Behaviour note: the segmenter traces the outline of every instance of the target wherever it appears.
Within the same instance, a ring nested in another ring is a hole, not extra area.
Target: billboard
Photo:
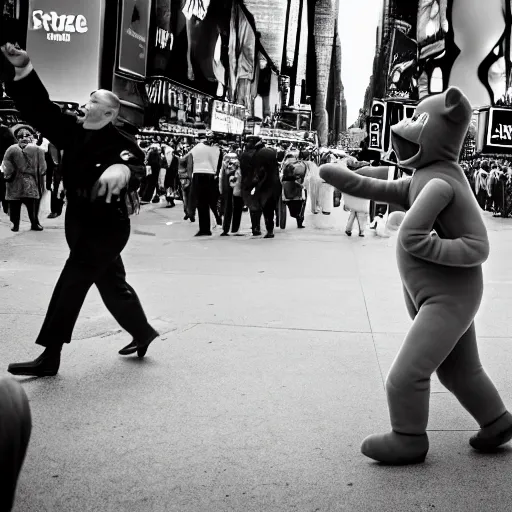
[[[487,138],[486,142],[489,147],[494,148],[500,148],[509,150],[512,150],[512,109],[490,108],[487,126]]]
[[[239,135],[244,134],[245,116],[246,108],[242,106],[215,100],[213,102],[211,114],[211,131]]]
[[[146,77],[146,65],[148,49],[149,22],[150,20],[150,0],[121,0],[121,17],[119,39],[118,66],[119,70],[142,78]]]
[[[438,54],[445,49],[445,37],[449,29],[449,25],[447,20],[448,0],[419,0],[418,4],[417,25],[417,31],[416,38],[419,48],[419,55],[420,59],[424,59],[433,55]]]
[[[230,7],[224,0],[199,0],[195,1],[169,0],[155,0],[153,11],[155,28],[151,35],[150,56],[147,72],[147,76],[163,76],[203,93],[220,96],[225,92],[226,74],[228,67],[228,56],[227,47],[229,35]]]
[[[30,0],[26,49],[40,78],[45,85],[52,101],[85,103],[92,92],[99,88],[100,67],[103,33],[103,20],[105,0],[89,0],[85,2],[78,0]]]
[[[417,85],[415,79],[417,64],[417,52],[418,50],[417,43],[399,30],[395,29],[393,35],[389,63],[387,87],[387,95],[390,96],[408,98],[413,99],[417,99]]]

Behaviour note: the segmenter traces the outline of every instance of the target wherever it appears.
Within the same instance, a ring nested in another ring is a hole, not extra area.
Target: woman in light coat
[[[2,165],[4,172],[4,178],[6,182],[6,199],[9,203],[9,215],[13,226],[11,230],[15,232],[19,231],[22,203],[26,206],[32,230],[37,231],[43,230],[38,218],[40,200],[45,190],[45,183],[44,176],[46,172],[45,152],[33,143],[34,139],[33,135],[27,128],[21,128],[17,132],[18,143],[10,146],[5,153]]]

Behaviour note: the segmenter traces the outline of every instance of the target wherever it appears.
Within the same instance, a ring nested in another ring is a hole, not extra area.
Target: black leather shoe
[[[8,366],[8,372],[14,375],[43,377],[46,376],[55,376],[58,372],[60,364],[60,352],[48,354],[46,350],[39,357],[32,361],[19,363],[13,363]]]
[[[133,341],[117,352],[121,355],[129,355],[135,353],[137,350],[137,344],[135,340],[131,340]]]
[[[16,225],[12,227],[11,230],[13,232],[19,232],[19,225]]]
[[[47,217],[49,219],[53,219],[59,217],[59,214],[58,214],[54,212],[50,213]]]
[[[212,235],[211,231],[207,232],[198,231],[194,236],[198,237],[201,236],[210,236]]]
[[[36,231],[43,231],[44,228],[39,224],[36,224],[31,226],[31,230]]]
[[[267,239],[269,238],[273,238],[275,237],[274,233],[269,231],[270,232],[267,232],[265,236],[263,237]]]
[[[137,345],[137,354],[139,358],[143,358],[144,357],[151,342],[159,336],[158,332],[154,331],[144,342],[138,342]]]
[[[158,332],[154,331],[147,339],[147,340],[142,343],[138,343],[134,338],[128,345],[117,352],[121,355],[130,355],[138,352],[139,357],[143,357],[145,354],[150,343],[159,336]],[[139,349],[141,349],[142,356],[139,353]]]

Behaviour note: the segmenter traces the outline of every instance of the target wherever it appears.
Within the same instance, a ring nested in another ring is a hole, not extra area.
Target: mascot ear
[[[451,86],[453,87],[448,88],[445,95],[445,102],[446,114],[453,122],[459,123],[467,120],[471,115],[472,110],[468,100],[459,88]]]

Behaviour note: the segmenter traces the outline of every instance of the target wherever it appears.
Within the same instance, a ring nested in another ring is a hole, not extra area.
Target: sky
[[[359,109],[363,107],[364,95],[372,72],[374,53],[375,55],[376,30],[379,18],[379,14],[383,6],[383,0],[340,0],[339,30],[342,52],[342,78],[347,106],[347,127],[353,124],[358,117]]]

